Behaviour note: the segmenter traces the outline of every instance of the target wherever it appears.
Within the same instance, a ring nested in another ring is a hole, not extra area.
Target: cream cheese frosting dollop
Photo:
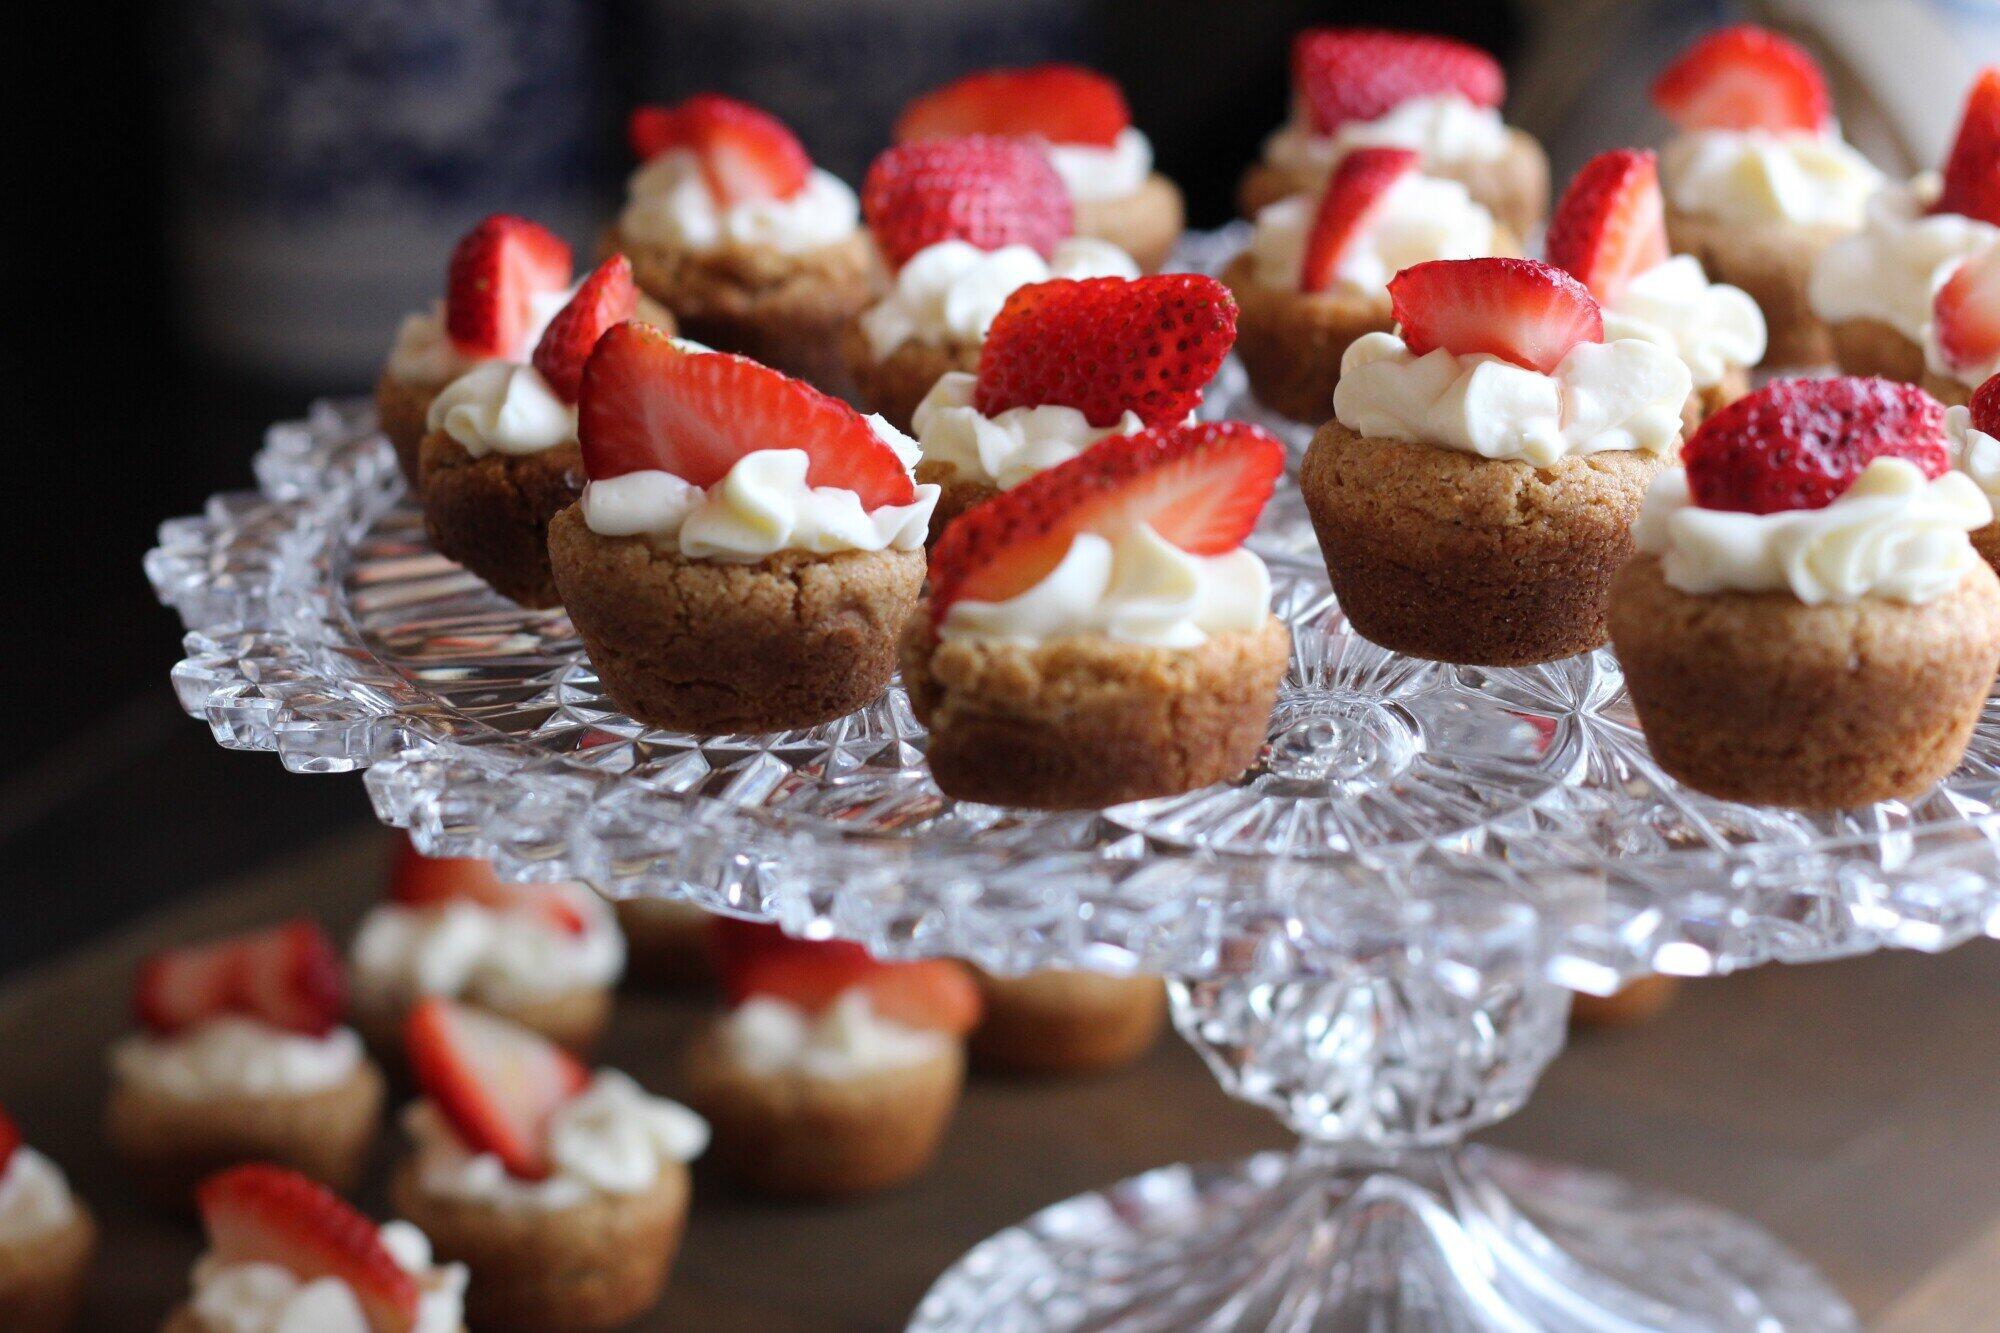
[[[660,154],[638,168],[628,180],[628,200],[618,219],[620,232],[631,240],[705,253],[729,244],[795,254],[841,242],[856,232],[860,216],[857,196],[847,184],[830,173],[815,167],[799,191],[785,199],[743,201],[720,209],[704,180],[696,155],[681,148]]]
[[[717,1026],[721,1049],[742,1068],[756,1075],[795,1073],[822,1079],[847,1079],[923,1063],[948,1053],[954,1040],[943,1032],[914,1028],[878,1015],[862,989],[845,992],[816,1017],[774,996],[753,996],[729,1012]]]
[[[1924,603],[1952,590],[1980,560],[1966,534],[1992,521],[1992,505],[1970,477],[1953,470],[1932,481],[1907,459],[1882,457],[1873,460],[1845,492],[1823,508],[1760,514],[1704,509],[1695,504],[1684,468],[1664,471],[1650,486],[1632,533],[1638,550],[1660,557],[1665,582],[1687,593],[1789,591],[1806,605],[1847,604],[1871,596],[1912,604]]]
[[[224,1016],[170,1036],[134,1034],[121,1039],[110,1052],[113,1071],[122,1082],[156,1095],[191,1101],[227,1097],[279,1097],[304,1095],[346,1082],[363,1063],[363,1044],[353,1029],[338,1026],[321,1037],[285,1031],[248,1017]]]
[[[1291,118],[1265,141],[1264,156],[1267,163],[1297,175],[1323,179],[1351,149],[1369,146],[1401,147],[1417,151],[1428,164],[1491,162],[1508,154],[1511,138],[1497,108],[1481,106],[1455,92],[1407,99],[1376,119],[1347,121],[1325,135],[1314,133],[1304,108],[1295,105]]]
[[[195,1264],[190,1308],[202,1328],[238,1333],[370,1333],[371,1324],[350,1285],[334,1277],[303,1280],[286,1267],[265,1262],[223,1263],[206,1255]],[[468,1270],[461,1264],[434,1265],[429,1238],[408,1222],[392,1221],[381,1225],[378,1238],[393,1260],[418,1280],[421,1295],[413,1333],[457,1333],[463,1326],[463,1300]]]
[[[1019,287],[1056,278],[1139,277],[1139,269],[1129,255],[1111,243],[1091,237],[1071,237],[1061,241],[1048,261],[1029,246],[1013,243],[987,252],[957,238],[938,242],[919,250],[897,271],[890,293],[860,316],[861,327],[877,360],[885,359],[906,342],[977,345],[1009,296]]]
[[[1271,585],[1267,568],[1255,554],[1243,547],[1217,556],[1194,556],[1162,538],[1148,525],[1138,523],[1112,539],[1090,532],[1077,534],[1061,561],[1034,586],[1002,602],[963,600],[952,603],[938,628],[939,639],[977,638],[1036,644],[1058,637],[1091,635],[1131,644],[1168,648],[1196,648],[1215,634],[1259,629],[1268,615]]]
[[[389,377],[405,383],[443,385],[488,359],[466,355],[451,339],[446,331],[444,301],[437,301],[429,310],[411,313],[400,323],[387,364]],[[520,342],[505,356],[493,359],[525,363],[548,325],[573,296],[577,286],[563,289],[532,294],[529,299],[529,315]]]
[[[30,1242],[68,1225],[77,1213],[76,1204],[63,1173],[50,1159],[30,1147],[17,1146],[4,1171],[0,1173],[0,1244]]]
[[[1962,404],[1946,410],[1945,421],[1948,442],[1954,467],[1970,478],[1992,502],[2000,503],[2000,439],[1972,425],[1970,409]]]
[[[1681,411],[1692,385],[1689,370],[1677,355],[1653,343],[1634,339],[1575,345],[1549,375],[1484,354],[1462,356],[1440,347],[1419,357],[1395,334],[1372,332],[1349,344],[1333,399],[1336,418],[1362,436],[1426,443],[1494,459],[1515,459],[1543,468],[1569,457],[1615,450],[1663,452],[1675,445],[1681,430]]]
[[[1400,270],[1428,260],[1483,257],[1496,253],[1501,237],[1493,216],[1457,182],[1411,173],[1393,184],[1364,231],[1347,245],[1335,269],[1335,283],[1355,293],[1380,298],[1386,309],[1388,281]],[[1259,211],[1249,244],[1257,280],[1262,285],[1293,291],[1300,289],[1307,242],[1318,205],[1317,197],[1301,195],[1278,201]]]
[[[607,987],[617,980],[625,961],[625,943],[609,905],[581,885],[555,885],[585,924],[581,934],[571,934],[527,909],[495,910],[466,900],[419,908],[387,903],[372,910],[364,920],[353,945],[353,981],[357,1002],[368,1008],[402,1008],[422,997],[434,995],[512,1004],[583,989]]]
[[[1075,201],[1101,201],[1127,198],[1138,191],[1151,173],[1154,153],[1148,137],[1135,127],[1126,126],[1109,147],[1092,144],[1052,143],[1046,147],[1049,160]]]
[[[988,418],[973,405],[977,376],[955,370],[942,376],[916,408],[912,421],[923,460],[950,465],[959,476],[1008,489],[1042,471],[1074,458],[1097,441],[1112,435],[1132,435],[1145,428],[1142,419],[1128,409],[1114,425],[1094,428],[1081,410],[1058,404],[1008,408]]]
[[[1851,229],[1861,225],[1868,200],[1882,185],[1881,173],[1831,126],[1821,132],[1797,131],[1781,133],[1759,130],[1698,130],[1677,136],[1662,150],[1661,175],[1667,196],[1676,211],[1719,220],[1744,224],[1786,222],[1794,225]]]
[[[533,364],[488,360],[449,383],[432,402],[427,415],[427,429],[444,432],[475,458],[497,453],[518,457],[535,454],[577,440],[577,406],[563,401]]]
[[[1942,186],[1936,173],[1923,173],[1907,184],[1884,187],[1870,202],[1862,229],[1827,248],[1815,262],[1807,294],[1815,313],[1832,323],[1866,318],[1890,325],[1913,342],[1923,343],[1931,325],[1933,296],[1959,264],[2000,244],[2000,228],[1957,214],[1928,212]]]
[[[1602,306],[1606,342],[1630,337],[1654,343],[1676,354],[1687,365],[1695,389],[1711,388],[1732,371],[1754,366],[1764,357],[1768,331],[1760,308],[1748,294],[1731,285],[1710,282],[1696,256],[1677,255],[1633,277],[1619,295]]]

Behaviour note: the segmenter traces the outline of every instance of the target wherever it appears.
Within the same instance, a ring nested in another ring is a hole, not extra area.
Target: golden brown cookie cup
[[[1158,648],[1087,636],[1061,637],[1036,646],[974,637],[940,641],[926,607],[919,607],[902,639],[902,679],[917,717],[930,731],[926,759],[941,790],[960,800],[1043,809],[1088,809],[1193,790],[1237,777],[1253,763],[1266,735],[1270,711],[1288,663],[1290,634],[1274,616],[1256,630],[1220,633],[1194,648]]]
[[[1144,273],[1157,272],[1181,237],[1185,220],[1183,199],[1177,185],[1157,172],[1150,174],[1135,193],[1117,198],[1074,201],[1074,234],[1101,239],[1117,246],[1131,256]]]
[[[1978,385],[1968,385],[1958,380],[1938,375],[1926,369],[1919,382],[1924,390],[1946,407],[1967,405]]]
[[[1133,1061],[1153,1045],[1165,1021],[1165,988],[1158,978],[1140,976],[1120,977],[1064,970],[1045,970],[1009,978],[975,972],[982,994],[981,1020],[967,1041],[977,1067],[1012,1074],[1036,1076],[1070,1076],[1105,1070]]]
[[[97,1228],[93,1217],[80,1199],[72,1199],[72,1215],[53,1231],[17,1239],[0,1240],[0,1328],[13,1333],[58,1333],[74,1327],[97,1244]]]
[[[1354,631],[1385,648],[1433,660],[1486,666],[1517,666],[1557,660],[1601,646],[1605,640],[1604,603],[1612,578],[1633,552],[1630,530],[1647,487],[1667,460],[1636,451],[1611,451],[1564,459],[1547,469],[1420,443],[1362,437],[1335,419],[1322,427],[1308,449],[1299,479],[1335,594]]]
[[[578,498],[585,480],[579,444],[572,442],[527,455],[491,453],[476,458],[442,431],[427,434],[421,448],[422,498],[426,532],[433,547],[488,583],[497,592],[529,610],[560,606],[547,554],[547,528],[552,517]]]
[[[1672,250],[1697,257],[1710,281],[1734,285],[1749,294],[1764,314],[1768,338],[1763,366],[1778,368],[1823,366],[1835,361],[1833,334],[1813,310],[1807,294],[1814,262],[1825,248],[1849,233],[1844,228],[1810,227],[1787,223],[1743,224],[1678,211],[1668,206],[1667,227]]]
[[[894,672],[896,637],[913,609],[927,569],[922,551],[781,552],[752,565],[689,559],[637,537],[604,537],[590,530],[575,504],[550,524],[549,550],[563,602],[607,693],[628,715],[649,725],[702,735],[774,732],[815,726],[851,713],[879,696]]]
[[[1619,575],[1611,595],[1610,628],[1632,701],[1655,761],[1678,781],[1719,799],[1809,809],[1836,809],[1922,795],[1957,766],[2000,664],[2000,580],[1982,563],[1951,592],[1919,606],[1868,597],[1851,604],[1808,607],[1789,592],[1689,594],[1667,584],[1657,557],[1640,555]]]
[[[1419,168],[1427,176],[1458,181],[1466,187],[1467,192],[1515,236],[1528,236],[1546,217],[1549,199],[1549,164],[1541,144],[1523,130],[1508,128],[1508,151],[1491,161],[1425,162]],[[1244,217],[1253,218],[1261,208],[1289,196],[1303,194],[1318,195],[1326,185],[1325,175],[1290,170],[1261,161],[1248,168],[1238,192],[1239,207]]]
[[[385,369],[375,385],[375,403],[379,430],[391,443],[408,491],[414,498],[421,495],[420,455],[422,442],[428,431],[427,419],[430,406],[446,386],[442,383],[413,383],[396,378]]]
[[[949,524],[959,516],[1000,493],[1000,488],[988,482],[963,477],[952,463],[923,460],[916,466],[915,475],[918,484],[936,484],[940,488],[938,501],[933,511],[926,545],[934,545]]]
[[[910,434],[915,410],[942,376],[950,371],[977,372],[981,347],[976,344],[933,344],[912,340],[904,342],[885,359],[876,359],[871,345],[857,322],[850,323],[840,339],[841,350],[861,411],[879,414],[899,430]]]

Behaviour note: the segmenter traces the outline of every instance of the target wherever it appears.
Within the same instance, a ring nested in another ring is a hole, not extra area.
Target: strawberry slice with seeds
[[[321,1037],[338,1025],[346,1006],[345,976],[339,955],[323,930],[313,921],[300,919],[271,928],[190,947],[162,949],[142,962],[135,978],[132,1009],[139,1024],[157,1035],[172,1035],[219,1017],[231,1015],[253,1018],[282,1030]]]
[[[718,207],[728,208],[744,202],[789,199],[805,187],[813,166],[803,146],[783,122],[757,107],[717,94],[698,94],[670,107],[646,106],[635,109],[628,122],[628,136],[635,155],[644,161],[676,149],[685,149],[696,156],[705,184]]]
[[[1505,97],[1505,79],[1500,67],[1489,54],[1471,45],[1441,37],[1364,28],[1319,28],[1300,32],[1291,46],[1293,92],[1303,101],[1314,134],[1327,135],[1349,121],[1375,121],[1410,99],[1455,94],[1480,107],[1497,107]]]
[[[1420,155],[1409,149],[1377,146],[1356,149],[1347,154],[1332,173],[1317,206],[1306,240],[1301,275],[1301,292],[1322,293],[1333,283],[1340,262],[1351,245],[1372,227],[1393,186],[1417,170]]]
[[[1546,249],[1549,262],[1579,278],[1600,302],[1609,302],[1621,293],[1633,277],[1666,261],[1669,253],[1655,154],[1649,150],[1620,149],[1597,155],[1581,169],[1566,190],[1548,227]]]
[[[594,481],[642,470],[663,470],[704,489],[721,481],[740,458],[753,451],[777,448],[804,450],[809,456],[808,485],[854,491],[866,510],[914,501],[914,485],[900,457],[853,408],[809,385],[743,357],[722,353],[681,351],[668,336],[640,323],[623,323],[606,332],[586,364],[579,410],[579,432],[586,474]]]
[[[996,69],[968,75],[909,102],[894,126],[895,141],[974,135],[1033,136],[1057,144],[1112,145],[1131,122],[1127,104],[1117,82],[1079,65],[1054,63],[1019,69]]]
[[[813,1015],[820,1014],[848,992],[861,989],[875,1014],[904,1026],[965,1036],[977,1022],[981,1006],[978,989],[962,965],[944,959],[905,963],[877,961],[859,949],[839,949],[817,946],[769,953],[747,964],[734,978],[729,992],[732,1004],[760,995],[778,999]]]
[[[1243,422],[1221,422],[1151,428],[1130,436],[1108,436],[1077,457],[1042,472],[953,520],[935,546],[930,560],[931,615],[937,623],[957,600],[1004,601],[1034,586],[1062,560],[1076,536],[1087,531],[1114,538],[1136,524],[1148,524],[1161,538],[1195,555],[1214,556],[1235,549],[1252,530],[1283,469],[1284,448],[1266,432]]]
[[[15,1153],[22,1146],[22,1136],[17,1125],[4,1111],[0,1109],[0,1179],[4,1177]]]
[[[531,318],[531,297],[567,288],[572,277],[571,251],[565,242],[541,226],[518,216],[495,213],[478,224],[454,247],[447,273],[446,328],[453,343],[469,357],[517,357]]]
[[[1423,262],[1399,273],[1388,283],[1394,315],[1410,350],[1420,356],[1442,346],[1459,355],[1490,354],[1544,374],[1551,372],[1577,343],[1603,341],[1601,309],[1587,288],[1567,271],[1528,259],[1491,257]]]
[[[1988,365],[2000,357],[2000,250],[1990,250],[1960,264],[1933,297],[1934,331],[1945,360],[1955,369]]]
[[[1969,404],[1971,423],[1975,428],[1990,435],[2000,437],[2000,374],[1996,374],[1981,384],[1972,395]]]
[[[861,201],[865,220],[882,253],[895,268],[928,245],[957,238],[986,251],[1020,242],[1048,259],[1059,242],[1073,233],[1073,210],[1067,190],[1040,146],[1028,140],[993,135],[918,140],[894,146],[875,159],[864,181]]]
[[[548,1146],[548,1123],[553,1113],[581,1092],[589,1077],[583,1065],[556,1044],[510,1021],[433,996],[419,1003],[405,1019],[404,1038],[409,1062],[419,1086],[470,1150],[495,1154],[510,1175],[523,1180],[545,1179],[552,1169]]]
[[[558,931],[571,935],[583,935],[589,926],[575,905],[554,885],[505,881],[499,878],[488,861],[475,858],[437,858],[421,855],[405,835],[399,839],[388,892],[390,900],[406,907],[427,908],[463,900],[497,912],[528,912]]]
[[[549,323],[533,353],[532,363],[561,399],[573,405],[579,398],[584,364],[599,338],[612,326],[636,316],[638,293],[628,259],[621,253],[604,262],[586,278],[568,304]]]
[[[241,954],[234,940],[195,946],[160,950],[142,961],[136,973],[133,992],[133,1015],[138,1024],[156,1035],[170,1036],[231,1011],[238,995]]]
[[[1759,514],[1824,507],[1844,493],[1870,462],[1879,457],[1903,457],[1935,480],[1951,466],[1941,406],[1918,387],[1877,378],[1837,377],[1821,379],[1794,378],[1774,381],[1711,415],[1682,449],[1691,494],[1702,508]]]
[[[1203,388],[1224,361],[1235,338],[1237,306],[1229,290],[1213,278],[1190,273],[1138,278],[1059,279],[1025,286],[1014,291],[991,325],[980,354],[974,405],[986,417],[1017,406],[1064,405],[1081,411],[1093,427],[1110,427],[1129,409],[1150,426],[1181,421],[1200,404]]]
[[[1954,141],[1944,168],[1942,190],[1932,212],[1955,213],[2000,226],[2000,66],[1983,68],[1968,93]]]
[[[1815,59],[1796,43],[1755,25],[1741,24],[1715,31],[1694,44],[1658,76],[1652,88],[1652,101],[1680,130],[1754,130],[1819,132],[1831,119],[1831,101],[1823,75]]]
[[[233,1167],[207,1179],[197,1188],[197,1200],[213,1260],[224,1265],[259,1263],[277,1266],[303,1281],[333,1278],[348,1287],[365,1312],[371,1333],[407,1333],[415,1327],[422,1294],[417,1278],[400,1266],[382,1242],[377,1225],[325,1187],[297,1173],[273,1165],[257,1163]]]

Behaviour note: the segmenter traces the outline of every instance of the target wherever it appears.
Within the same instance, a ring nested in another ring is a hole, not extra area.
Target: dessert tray
[[[256,462],[257,490],[216,496],[201,515],[166,522],[146,571],[188,629],[173,680],[181,702],[226,748],[273,751],[295,772],[365,771],[376,810],[431,854],[489,856],[507,877],[585,880],[610,896],[661,895],[862,942],[888,956],[963,956],[1000,971],[1055,965],[1169,975],[1178,1025],[1230,1091],[1279,1113],[1306,1147],[1216,1168],[1170,1167],[1052,1207],[976,1248],[938,1282],[913,1320],[920,1329],[1845,1329],[1854,1318],[1837,1294],[1773,1240],[1733,1217],[1606,1178],[1464,1145],[1467,1134],[1516,1110],[1563,1043],[1568,987],[1603,993],[1650,971],[1696,975],[1894,947],[1940,949],[2000,928],[2000,713],[1990,702],[1960,771],[1924,800],[1824,815],[1734,806],[1680,788],[1652,763],[1608,651],[1521,671],[1451,667],[1394,656],[1346,630],[1295,489],[1282,486],[1255,538],[1296,645],[1262,761],[1237,784],[1085,814],[1039,814],[952,802],[928,779],[919,727],[898,686],[862,712],[808,732],[702,739],[644,729],[607,702],[562,612],[524,612],[433,552],[365,404],[317,403],[305,420],[274,425]],[[1212,390],[1203,415],[1262,418],[1233,362]],[[1184,267],[1211,267],[1241,241],[1229,232],[1191,238]]]

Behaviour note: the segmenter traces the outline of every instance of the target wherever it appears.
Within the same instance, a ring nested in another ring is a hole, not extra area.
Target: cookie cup
[[[1835,359],[1844,375],[1874,376],[1921,385],[1927,377],[1927,365],[1922,347],[1885,322],[1861,318],[1836,322],[1828,326]]]
[[[1806,809],[1839,809],[1922,795],[1957,765],[2000,665],[2000,580],[1984,565],[1975,566],[1952,592],[1917,606],[1868,597],[1847,605],[1806,606],[1788,591],[1693,595],[1667,584],[1658,557],[1640,555],[1621,572],[1612,591],[1610,628],[1629,692],[1653,757],[1675,779],[1719,799]]]
[[[1548,159],[1539,141],[1524,131],[1509,126],[1507,151],[1490,161],[1424,162],[1419,168],[1426,176],[1457,181],[1465,186],[1470,195],[1516,236],[1528,236],[1545,218],[1549,204],[1550,180]],[[1266,205],[1295,194],[1318,194],[1326,184],[1325,175],[1291,170],[1260,161],[1248,168],[1237,192],[1241,215],[1252,219]]]
[[[547,553],[547,526],[555,514],[578,499],[585,480],[580,448],[574,441],[530,454],[517,455],[494,452],[477,458],[444,432],[430,432],[421,445],[421,492],[426,532],[433,547],[486,582],[497,592],[525,608],[542,609],[560,605]]]
[[[81,1201],[73,1198],[71,1217],[52,1231],[25,1238],[0,1241],[0,1327],[15,1333],[57,1333],[75,1326],[98,1237],[96,1222]]]
[[[876,359],[872,346],[857,321],[850,323],[841,336],[840,348],[853,388],[855,398],[862,411],[879,414],[900,431],[911,433],[915,409],[943,375],[951,371],[977,372],[981,345],[962,343],[936,344],[910,339],[899,346],[886,358]]]
[[[441,383],[416,383],[397,378],[385,369],[377,380],[374,393],[378,429],[390,441],[407,488],[412,496],[421,496],[420,446],[428,432],[427,420],[430,407],[445,386]]]
[[[550,524],[549,549],[559,592],[604,688],[623,711],[648,725],[701,735],[783,731],[814,726],[851,713],[879,696],[894,672],[896,636],[913,609],[927,569],[922,551],[780,552],[752,565],[689,559],[640,537],[605,537],[589,530],[579,505],[571,505]]]
[[[932,514],[926,546],[935,544],[952,520],[999,494],[1001,489],[990,481],[966,477],[952,463],[924,460],[919,462],[915,470],[915,479],[920,484],[934,484],[939,486],[939,498]]]
[[[1767,327],[1767,349],[1762,365],[1773,367],[1817,367],[1835,360],[1833,334],[1814,312],[1807,295],[1813,266],[1820,252],[1849,233],[1839,227],[1810,227],[1787,223],[1742,224],[1679,211],[1668,205],[1666,222],[1672,251],[1696,256],[1711,281],[1733,285],[1749,294],[1762,311]]]
[[[931,1161],[959,1099],[964,1073],[964,1054],[956,1042],[928,1060],[850,1077],[830,1078],[794,1071],[752,1071],[730,1057],[713,1029],[696,1038],[684,1060],[685,1102],[707,1120],[713,1130],[713,1152],[738,1179],[755,1190],[788,1197],[844,1197],[886,1189],[909,1181]]]
[[[1118,977],[1064,970],[1044,970],[1010,978],[975,972],[983,999],[980,1022],[967,1041],[975,1066],[1007,1073],[1040,1076],[1075,1075],[1112,1068],[1137,1058],[1153,1045],[1164,1023],[1167,1008],[1164,985],[1157,977]]]
[[[916,717],[930,730],[926,757],[939,788],[957,799],[1041,809],[1087,809],[1194,790],[1237,777],[1251,765],[1264,741],[1276,690],[1289,662],[1290,632],[1273,616],[1255,630],[1218,633],[1194,648],[1158,648],[1078,634],[1033,645],[983,638],[940,639],[924,606],[910,620],[902,645],[902,679]]]
[[[1164,175],[1153,171],[1133,194],[1111,199],[1074,200],[1074,234],[1105,240],[1126,252],[1145,273],[1157,272],[1179,240],[1185,225],[1184,200],[1178,187]]]
[[[1926,369],[1918,382],[1924,390],[1946,407],[1968,405],[1977,386],[1965,384],[1958,380],[1938,375]]]
[[[559,1209],[512,1206],[485,1200],[442,1197],[422,1188],[416,1159],[410,1157],[396,1166],[389,1189],[394,1212],[427,1234],[439,1262],[465,1263],[469,1275],[465,1298],[467,1324],[480,1329],[548,1333],[622,1327],[657,1303],[680,1245],[692,1192],[688,1172],[680,1163],[666,1163],[652,1187],[633,1195],[596,1193],[583,1202]]]
[[[592,985],[498,1000],[486,997],[455,997],[459,1002],[506,1019],[548,1038],[579,1056],[587,1056],[595,1048],[609,1020],[614,1003],[611,987]],[[353,1006],[353,1024],[373,1051],[387,1059],[399,1059],[403,1051],[403,1025],[409,1005],[357,994]]]
[[[1361,436],[1336,420],[1323,425],[1306,453],[1299,480],[1339,605],[1356,632],[1387,649],[1433,660],[1471,665],[1520,666],[1556,660],[1599,647],[1606,641],[1604,604],[1612,578],[1633,552],[1631,529],[1650,481],[1671,461],[1655,454],[1619,450],[1568,458],[1544,469],[1516,460],[1491,460],[1450,448]]]

